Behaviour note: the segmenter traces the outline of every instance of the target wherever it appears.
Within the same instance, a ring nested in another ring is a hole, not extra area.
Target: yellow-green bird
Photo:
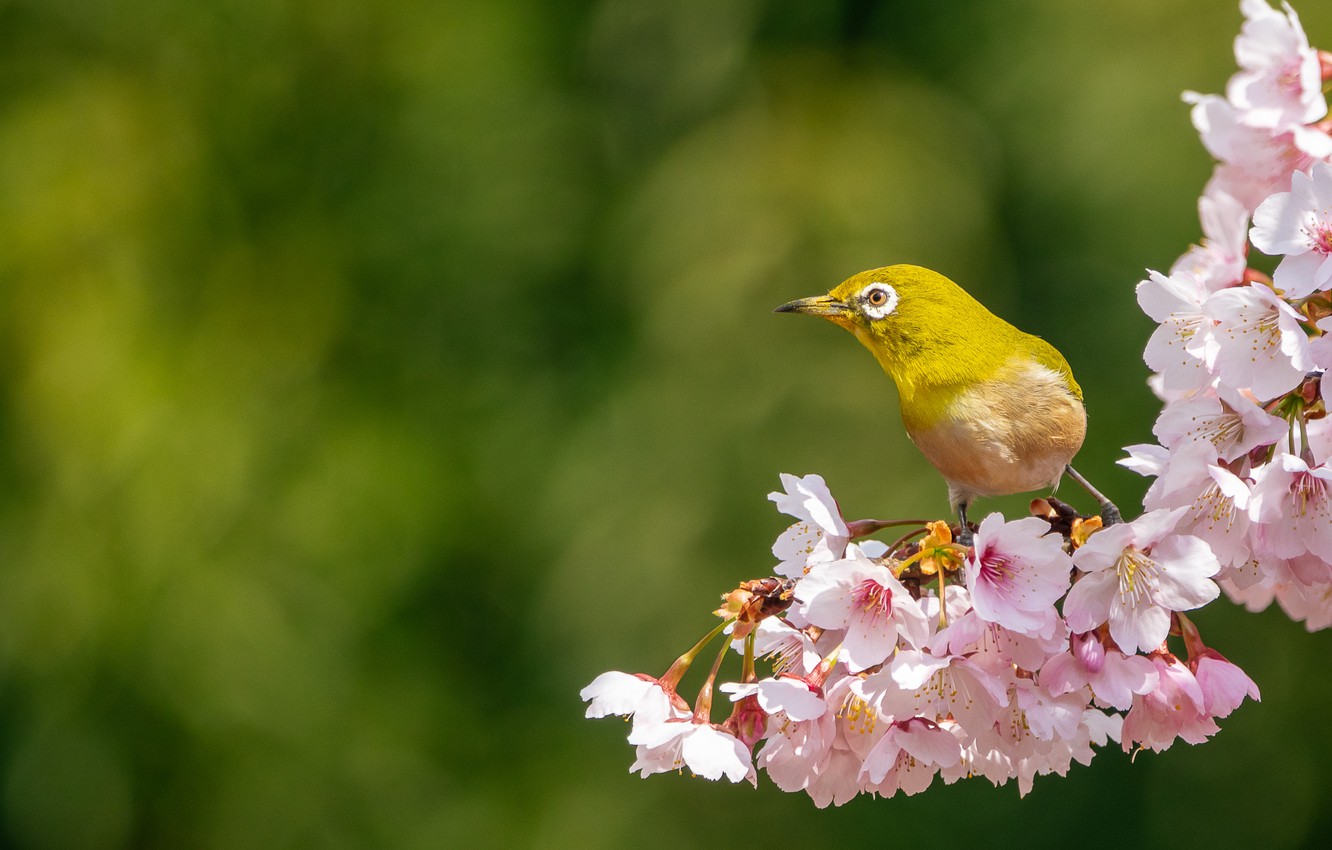
[[[950,279],[926,268],[902,264],[865,271],[846,280],[828,294],[791,301],[775,310],[820,316],[848,330],[870,351],[897,386],[903,422],[910,438],[947,481],[951,506],[958,514],[964,543],[970,539],[966,510],[977,497],[1004,495],[1055,487],[1066,472],[1096,497],[1107,525],[1119,518],[1114,506],[1068,465],[1083,443],[1087,420],[1081,391],[1065,358],[1045,340],[1023,332],[996,316]]]

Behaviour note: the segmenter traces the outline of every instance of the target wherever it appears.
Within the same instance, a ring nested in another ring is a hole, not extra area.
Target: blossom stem
[[[869,519],[864,519],[846,523],[852,539],[860,539],[884,529],[909,525],[917,525],[924,526],[928,524],[928,520],[913,519],[893,520],[889,521]]]
[[[1307,429],[1307,420],[1302,410],[1298,415],[1298,421],[1300,433],[1301,447],[1301,452],[1300,457],[1310,466],[1314,466],[1315,462],[1309,441]]]
[[[680,656],[659,680],[663,688],[669,691],[673,691],[689,668],[700,651],[727,627],[737,620],[733,617],[722,621],[688,651]]]
[[[946,602],[945,591],[945,569],[938,569],[938,592],[940,609],[939,616],[939,629],[947,628]]]
[[[696,702],[696,707],[694,715],[695,722],[702,722],[709,723],[714,683],[722,661],[729,648],[724,641],[713,663],[706,680],[699,692]]]
[[[755,646],[755,639],[756,633],[751,630],[745,639],[741,682],[746,683],[754,682],[757,678],[755,668],[755,660],[754,656]]]
[[[922,525],[922,527],[915,529],[899,538],[889,545],[888,551],[890,555],[910,540],[919,535],[928,532],[928,528]]]
[[[1187,616],[1180,612],[1173,612],[1173,618],[1178,622],[1180,634],[1184,640],[1187,654],[1191,658],[1198,657],[1206,647],[1197,628]]]

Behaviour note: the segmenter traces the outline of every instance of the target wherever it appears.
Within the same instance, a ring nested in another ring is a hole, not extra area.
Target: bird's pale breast
[[[921,451],[947,480],[953,505],[978,497],[1020,493],[1054,486],[1084,440],[1087,419],[1082,402],[1071,393],[1063,376],[1025,357],[1000,370],[995,376],[957,394],[941,419],[926,427],[908,425],[908,433]]]

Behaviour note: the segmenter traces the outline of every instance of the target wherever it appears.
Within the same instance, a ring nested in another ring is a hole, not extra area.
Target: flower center
[[[1266,304],[1243,307],[1237,314],[1233,324],[1226,331],[1228,335],[1241,337],[1249,344],[1253,352],[1268,356],[1271,349],[1280,345],[1282,335],[1280,326],[1278,309]]]
[[[854,588],[852,595],[853,605],[866,613],[876,617],[886,618],[892,614],[892,600],[891,591],[883,585],[871,579],[863,581]]]
[[[1223,494],[1219,486],[1214,482],[1205,488],[1195,501],[1189,513],[1197,526],[1205,523],[1209,531],[1215,530],[1219,524],[1223,533],[1228,533],[1236,521],[1236,512],[1234,502]]]
[[[1187,343],[1203,328],[1205,318],[1199,313],[1189,313],[1180,312],[1169,315],[1167,321],[1174,324],[1177,340]]]
[[[1290,486],[1290,492],[1293,498],[1296,515],[1302,518],[1307,516],[1311,511],[1326,511],[1328,505],[1327,482],[1323,479],[1305,472],[1301,472],[1296,475]]]
[[[1311,247],[1315,252],[1326,255],[1332,253],[1332,222],[1325,220],[1318,220],[1308,226],[1305,230],[1310,240]]]
[[[1302,62],[1300,57],[1284,62],[1276,76],[1276,87],[1285,94],[1298,96],[1303,93],[1302,71]]]
[[[981,559],[979,575],[979,579],[993,585],[1010,585],[1017,570],[1012,561],[998,554],[990,553]]]
[[[870,704],[860,697],[850,694],[836,714],[846,721],[848,730],[863,734],[873,732],[877,724],[878,713]]]
[[[1151,591],[1158,584],[1159,565],[1144,553],[1130,546],[1123,551],[1115,566],[1119,579],[1119,590],[1122,602],[1131,607],[1135,606],[1140,599]]]
[[[1194,439],[1205,439],[1222,452],[1237,442],[1243,431],[1242,417],[1233,413],[1223,413],[1202,418],[1187,434]]]

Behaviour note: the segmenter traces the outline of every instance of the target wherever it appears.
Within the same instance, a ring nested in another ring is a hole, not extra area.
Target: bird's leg
[[[974,534],[970,528],[967,517],[967,509],[968,505],[966,501],[960,501],[957,505],[956,510],[959,521],[959,533],[955,541],[964,546],[971,547],[974,542]]]
[[[1101,493],[1083,476],[1070,465],[1066,465],[1065,473],[1087,491],[1097,502],[1100,508],[1100,516],[1104,526],[1110,526],[1123,521],[1119,509],[1106,497]]]

